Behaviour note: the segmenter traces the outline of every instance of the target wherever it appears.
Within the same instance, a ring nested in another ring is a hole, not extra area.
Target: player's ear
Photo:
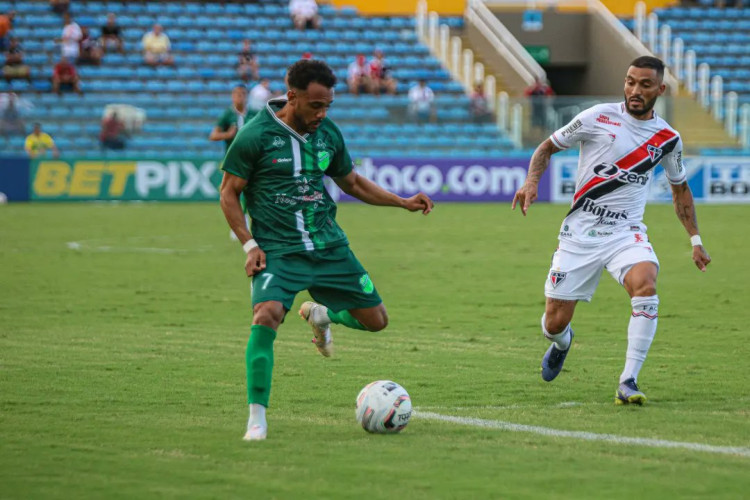
[[[659,96],[663,95],[666,89],[666,84],[662,82],[659,87]]]
[[[291,89],[290,88],[287,92],[287,99],[289,103],[294,103],[296,99],[297,95],[295,91]]]

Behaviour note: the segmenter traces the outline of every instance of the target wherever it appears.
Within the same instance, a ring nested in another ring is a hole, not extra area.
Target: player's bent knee
[[[266,326],[275,330],[278,328],[284,316],[285,311],[283,307],[280,303],[272,302],[263,302],[258,304],[254,307],[252,324]]]

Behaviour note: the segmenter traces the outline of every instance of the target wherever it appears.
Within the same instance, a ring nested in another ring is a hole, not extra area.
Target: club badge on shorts
[[[561,282],[565,280],[567,274],[566,272],[556,271],[550,271],[550,273],[549,278],[552,284],[553,288],[556,288]]]

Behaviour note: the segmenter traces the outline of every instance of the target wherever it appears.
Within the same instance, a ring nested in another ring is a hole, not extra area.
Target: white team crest
[[[657,162],[661,157],[663,153],[662,149],[655,146],[649,144],[648,146],[647,144],[647,151],[652,161],[653,162]]]
[[[279,148],[283,147],[285,144],[285,143],[284,139],[279,136],[275,136],[277,137],[274,137],[273,143],[272,143],[274,147]]]

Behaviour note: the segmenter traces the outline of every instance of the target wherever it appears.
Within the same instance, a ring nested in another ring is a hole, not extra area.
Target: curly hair
[[[287,79],[289,87],[301,90],[306,90],[311,82],[316,82],[328,88],[334,87],[337,81],[336,77],[331,69],[325,62],[318,60],[299,60],[293,64],[288,68]]]

